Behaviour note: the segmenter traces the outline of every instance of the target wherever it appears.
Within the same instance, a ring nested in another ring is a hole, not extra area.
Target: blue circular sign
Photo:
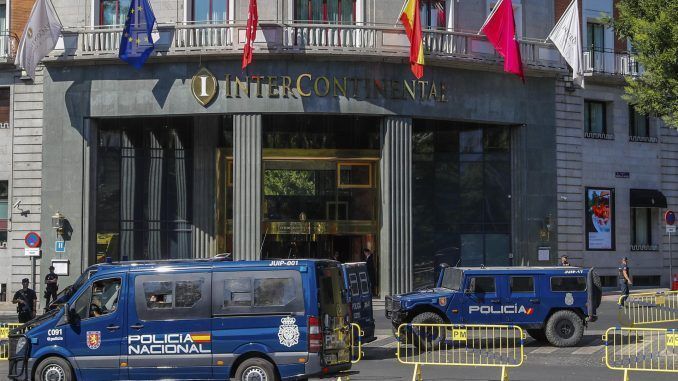
[[[29,232],[25,237],[25,243],[27,247],[32,248],[37,248],[41,246],[41,239],[40,235],[36,232]]]
[[[672,210],[668,210],[664,215],[665,221],[668,225],[674,225],[674,224],[676,221],[676,217],[673,211]]]

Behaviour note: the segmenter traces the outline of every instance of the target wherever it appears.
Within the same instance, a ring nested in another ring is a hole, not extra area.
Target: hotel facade
[[[129,0],[53,0],[65,29],[57,50],[48,57],[35,80],[18,79],[22,90],[12,92],[14,123],[10,128],[14,149],[8,195],[8,244],[4,252],[10,263],[0,275],[13,291],[23,276],[43,279],[49,264],[58,263],[63,287],[90,265],[102,261],[207,258],[228,252],[234,259],[303,258],[338,258],[343,261],[360,261],[363,248],[376,253],[380,295],[432,285],[437,264],[473,266],[550,265],[566,254],[574,265],[597,267],[608,287],[616,285],[619,258],[630,256],[636,285],[668,285],[670,253],[661,215],[678,197],[678,134],[656,119],[639,115],[622,99],[624,78],[643,73],[621,42],[599,22],[602,14],[614,14],[611,1],[581,1],[586,88],[574,86],[559,52],[544,40],[566,7],[567,1],[513,0],[526,79],[503,73],[501,60],[484,37],[477,34],[494,1],[421,1],[426,63],[423,78],[414,78],[408,65],[409,44],[401,25],[396,23],[402,0],[258,0],[259,20],[253,63],[245,70],[240,69],[248,7],[246,0],[151,0],[159,30],[155,53],[140,71],[118,60],[118,48]],[[42,235],[42,256],[26,258],[24,236],[31,230]],[[29,111],[17,106],[21,99],[35,99]],[[63,229],[54,229],[54,215],[62,215]],[[29,128],[37,137],[29,142],[22,138]],[[55,252],[56,241],[63,241],[63,252]],[[25,212],[11,206],[20,200]]]

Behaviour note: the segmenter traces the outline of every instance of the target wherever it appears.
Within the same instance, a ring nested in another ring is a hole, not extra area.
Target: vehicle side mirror
[[[70,307],[67,303],[64,308],[65,308],[66,314],[66,322],[69,324],[76,326],[80,324],[80,317],[77,313],[75,309]]]
[[[464,290],[464,294],[469,295],[473,293],[471,289],[469,288]]]

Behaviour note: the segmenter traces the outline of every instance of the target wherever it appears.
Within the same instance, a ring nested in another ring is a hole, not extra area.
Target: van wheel
[[[74,380],[70,364],[65,359],[58,357],[49,357],[40,362],[36,370],[36,381],[70,381]]]
[[[435,349],[445,338],[445,327],[440,327],[427,326],[423,327],[413,327],[405,333],[410,337],[405,338],[405,340],[412,343],[419,348],[428,348]],[[432,324],[437,325],[444,324],[442,317],[435,313],[431,312],[424,312],[415,316],[412,320],[412,324]]]
[[[545,333],[543,329],[526,329],[527,333],[535,340],[539,342],[546,342],[548,341]]]
[[[261,358],[251,358],[244,361],[238,366],[235,377],[237,381],[277,381],[277,378],[273,364],[268,361]]]
[[[582,339],[584,328],[584,322],[575,312],[568,310],[562,310],[554,313],[547,322],[545,331],[546,337],[551,344],[557,347],[568,347],[576,345]]]

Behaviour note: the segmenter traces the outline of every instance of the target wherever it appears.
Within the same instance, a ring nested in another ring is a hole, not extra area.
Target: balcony
[[[643,68],[637,61],[635,57],[628,52],[617,52],[609,50],[601,50],[592,49],[583,51],[584,71],[585,75],[594,76],[630,76],[635,77],[643,74]]]
[[[409,57],[409,42],[402,28],[390,26],[284,23],[274,22],[260,22],[255,43],[255,53],[284,54],[302,53],[306,55],[342,55],[383,60],[390,58],[399,62]],[[245,40],[246,24],[216,24],[178,23],[158,25],[155,56],[193,56],[197,55],[236,56],[241,54]],[[424,42],[429,61],[433,65],[445,65],[449,63],[466,65],[488,64],[495,65],[501,60],[484,36],[460,31],[424,30]],[[52,53],[51,60],[116,59],[123,27],[99,27],[84,29],[68,29],[64,31],[63,44]],[[559,53],[552,45],[535,40],[521,40],[521,50],[524,66],[532,70],[564,71],[566,66]]]
[[[4,31],[0,33],[0,64],[14,64],[16,53],[18,46],[19,39],[15,34]]]

